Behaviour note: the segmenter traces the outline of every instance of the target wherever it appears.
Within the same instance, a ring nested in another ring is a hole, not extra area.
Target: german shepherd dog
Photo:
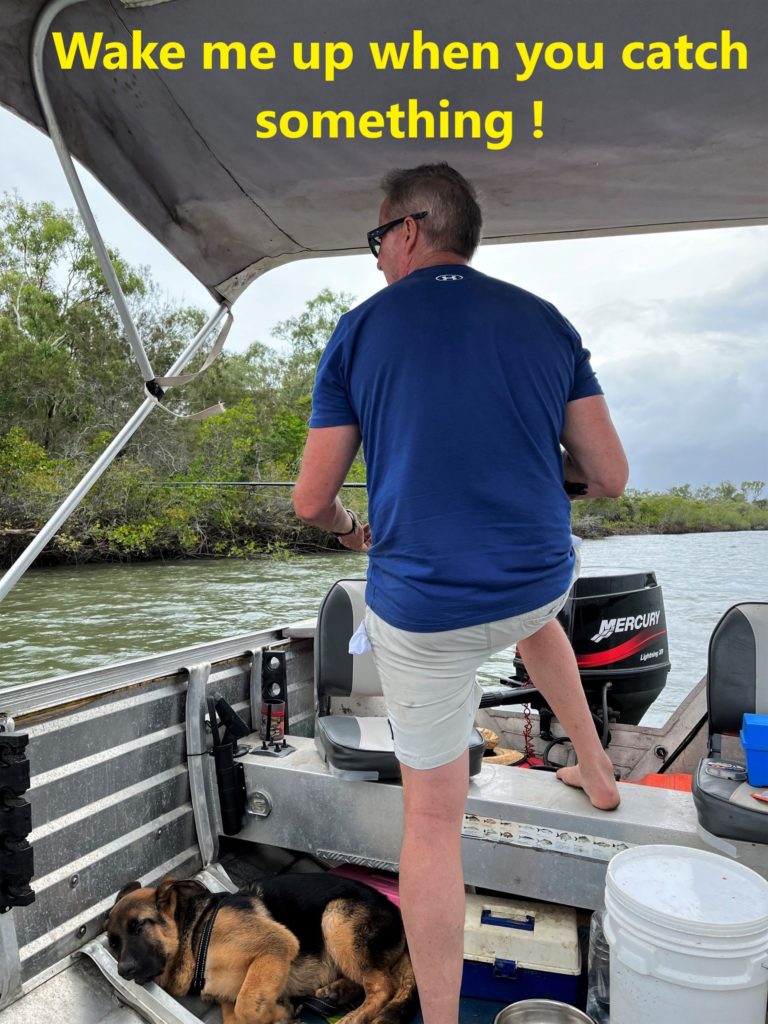
[[[290,999],[312,995],[333,1006],[343,1007],[364,996],[362,1004],[344,1017],[345,1024],[405,1024],[413,1018],[419,1003],[399,910],[378,891],[357,882],[326,873],[285,875],[254,884],[248,893],[214,896],[199,882],[165,877],[156,888],[142,888],[136,881],[123,888],[107,917],[106,931],[122,977],[144,985],[152,979],[174,997],[197,994],[222,1006],[223,1024],[278,1024],[291,1018]],[[200,962],[207,920],[216,914],[202,968]]]

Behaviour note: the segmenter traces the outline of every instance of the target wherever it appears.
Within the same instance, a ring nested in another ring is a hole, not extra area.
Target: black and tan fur
[[[256,884],[250,892],[226,896],[215,920],[206,965],[203,998],[222,1004],[223,1024],[275,1024],[290,1019],[290,999],[313,995],[341,1007],[364,994],[363,1004],[344,1017],[345,1024],[407,1024],[417,1009],[416,988],[399,912],[384,896],[367,886],[329,874],[284,875]],[[215,900],[197,881],[165,878],[155,890],[133,883],[122,890],[107,918],[106,928],[121,976],[143,984],[153,980],[175,997],[186,995],[192,982],[201,935]]]

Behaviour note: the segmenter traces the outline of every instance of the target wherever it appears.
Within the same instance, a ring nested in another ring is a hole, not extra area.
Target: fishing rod
[[[223,487],[246,487],[250,488],[261,487],[294,487],[297,481],[145,481],[143,485],[153,487],[196,487],[200,486]],[[346,482],[341,484],[341,488],[367,488],[367,482]]]
[[[145,481],[143,485],[153,487],[196,487],[200,486],[223,487],[292,487],[296,486],[296,481]],[[579,482],[564,481],[564,490],[570,495],[584,495],[587,490],[587,484]],[[341,484],[341,488],[367,488],[367,482],[345,482]]]

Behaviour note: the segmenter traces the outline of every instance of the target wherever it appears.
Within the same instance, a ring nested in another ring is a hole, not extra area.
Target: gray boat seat
[[[349,641],[365,614],[365,580],[353,579],[336,581],[324,598],[318,616],[314,647],[316,700],[315,745],[333,774],[355,780],[396,779],[400,777],[400,767],[394,752],[392,733],[388,719],[382,714],[353,714],[353,706],[363,700],[382,696],[382,690],[371,653],[351,655],[348,650]],[[485,744],[476,728],[472,733],[469,746],[470,775],[477,775],[481,770]],[[348,698],[350,703],[346,708],[343,701],[337,701],[332,714],[332,698]]]
[[[762,792],[766,787],[754,787],[722,766],[722,735],[739,733],[744,713],[768,714],[768,603],[746,602],[732,606],[721,618],[711,636],[708,655],[707,690],[709,741],[708,754],[699,764],[693,778],[692,790],[700,825],[712,834],[725,838],[768,844],[768,804],[752,799],[752,792]]]

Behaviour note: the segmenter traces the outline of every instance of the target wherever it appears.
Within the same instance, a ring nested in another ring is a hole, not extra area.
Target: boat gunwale
[[[262,629],[116,663],[112,662],[86,670],[3,688],[0,692],[0,711],[17,719],[84,699],[106,695],[128,686],[157,681],[176,675],[193,665],[203,662],[219,663],[246,657],[260,649],[280,643],[291,642],[283,635],[287,625]]]

